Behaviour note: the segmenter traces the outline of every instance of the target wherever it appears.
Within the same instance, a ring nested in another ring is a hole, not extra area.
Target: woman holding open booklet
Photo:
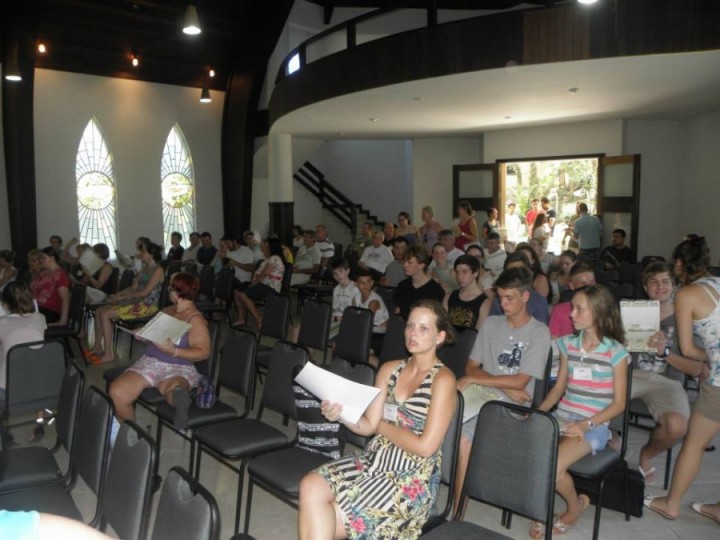
[[[455,409],[456,384],[453,374],[437,359],[436,350],[445,342],[453,341],[454,332],[445,311],[437,301],[426,300],[415,304],[410,313],[405,331],[406,347],[412,356],[407,360],[384,363],[378,372],[375,386],[381,391],[355,425],[341,419],[347,428],[360,435],[375,435],[363,452],[334,461],[307,475],[300,484],[299,537],[303,539],[360,538],[417,538],[437,496],[441,461],[440,449]],[[339,421],[343,405],[323,401],[320,410],[329,421]]]
[[[195,275],[182,272],[173,275],[168,288],[169,295],[172,305],[162,310],[164,314],[188,325],[188,329],[176,343],[166,337],[175,330],[169,327],[164,341],[152,342],[148,344],[145,354],[112,383],[110,393],[118,420],[122,421],[134,418],[134,402],[145,388],[156,387],[176,410],[174,422],[177,427],[184,428],[187,422],[187,416],[190,405],[190,391],[197,383],[201,376],[197,371],[193,364],[208,358],[210,354],[210,338],[206,321],[193,302],[199,291],[199,278]]]

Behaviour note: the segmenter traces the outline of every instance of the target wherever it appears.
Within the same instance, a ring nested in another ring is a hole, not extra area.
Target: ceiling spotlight
[[[40,42],[39,44],[38,42],[37,48],[38,52],[42,54],[45,54],[47,51],[46,45],[42,42]]]
[[[133,67],[138,67],[139,65],[139,61],[138,57],[134,54],[132,54],[131,57],[131,62]]]
[[[568,89],[568,92],[574,95],[578,93],[577,92],[580,90],[576,87],[572,87]]]
[[[200,102],[203,103],[208,103],[212,102],[212,99],[207,84],[204,84],[201,93]]]
[[[375,123],[379,121],[379,119],[377,118],[368,118],[368,121]]]
[[[202,31],[199,21],[196,7],[192,4],[187,6],[185,15],[184,19],[183,32],[188,35],[199,35]]]
[[[513,118],[511,117],[513,116],[507,115],[509,116],[505,116],[504,119],[508,120]]]
[[[216,74],[214,69],[211,68],[208,73],[209,77],[214,78]]]
[[[579,4],[590,5],[597,3],[598,0],[577,0]]]
[[[2,70],[4,74],[5,79],[12,82],[17,82],[22,81],[22,76],[20,71],[19,66],[17,55],[17,50],[16,48],[10,51],[7,57],[7,61],[2,64]]]

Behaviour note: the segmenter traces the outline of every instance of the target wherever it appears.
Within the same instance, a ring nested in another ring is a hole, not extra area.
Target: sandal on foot
[[[652,506],[653,501],[658,497],[648,497],[644,499],[643,505],[647,508],[653,511],[658,514],[664,518],[669,520],[673,520],[677,519],[677,516],[673,516],[668,513],[667,512],[656,507]]]
[[[720,526],[720,518],[713,514],[702,510],[702,506],[710,504],[712,503],[699,502],[695,502],[691,504],[691,508],[697,513],[714,521]]]
[[[535,539],[539,539],[544,538],[545,534],[545,525],[540,522],[532,521],[528,533],[531,538]]]
[[[654,484],[656,481],[656,468],[652,467],[646,470],[645,470],[640,466],[638,466],[638,470],[642,476],[644,480],[646,485]]]
[[[554,519],[552,532],[553,536],[558,535],[564,535],[569,533],[572,531],[573,525],[565,524],[559,517],[557,514],[555,519]]]
[[[107,360],[103,360],[103,357],[95,353],[93,353],[88,356],[88,360],[89,360],[91,364],[96,365],[106,364],[114,361],[114,359]]]

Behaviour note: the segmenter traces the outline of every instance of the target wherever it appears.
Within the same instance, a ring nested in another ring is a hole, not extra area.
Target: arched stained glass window
[[[189,234],[195,230],[195,199],[194,176],[191,153],[185,138],[179,126],[175,124],[170,131],[163,150],[161,165],[161,185],[162,195],[164,243],[167,249],[170,245],[170,237],[172,232],[177,231],[183,235],[183,245],[189,245]]]
[[[87,124],[79,144],[76,159],[76,180],[80,242],[89,244],[106,243],[112,253],[117,248],[116,197],[113,162],[113,158],[96,118],[92,118]]]

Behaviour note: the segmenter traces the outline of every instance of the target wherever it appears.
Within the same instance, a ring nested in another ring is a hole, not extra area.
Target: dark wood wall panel
[[[523,64],[545,63],[587,59],[590,58],[590,20],[591,16],[589,10],[565,9],[527,11],[523,15]]]

